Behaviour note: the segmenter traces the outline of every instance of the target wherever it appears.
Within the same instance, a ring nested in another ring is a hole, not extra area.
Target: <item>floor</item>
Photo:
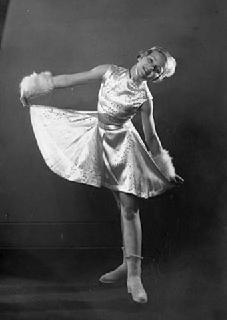
[[[208,248],[184,251],[174,257],[161,259],[145,257],[143,264],[143,281],[149,297],[149,302],[145,305],[138,305],[132,302],[128,294],[124,283],[113,285],[104,285],[98,282],[99,276],[118,264],[120,257],[120,252],[79,252],[72,250],[59,251],[47,250],[38,250],[2,251],[0,256],[1,260],[0,293],[0,320],[7,320],[33,319],[42,320],[75,319],[82,320],[86,319],[99,320],[144,319],[165,320],[222,320],[227,319],[227,315],[225,307],[223,283],[223,271],[215,250]]]

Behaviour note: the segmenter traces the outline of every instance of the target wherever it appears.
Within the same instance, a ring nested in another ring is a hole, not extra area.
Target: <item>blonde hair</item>
[[[171,77],[175,72],[176,65],[176,61],[174,57],[166,50],[159,46],[155,46],[146,50],[142,50],[138,52],[137,58],[138,58],[149,55],[150,54],[155,51],[160,53],[164,56],[165,60],[164,70],[157,80],[157,81],[161,81],[162,80],[166,77]]]

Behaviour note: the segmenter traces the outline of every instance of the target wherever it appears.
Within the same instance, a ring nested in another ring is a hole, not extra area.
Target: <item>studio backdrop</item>
[[[182,188],[142,203],[142,217],[144,228],[145,247],[153,246],[157,248],[164,241],[168,241],[176,246],[209,239],[216,239],[225,206],[223,178],[224,162],[220,151],[224,142],[224,127],[222,103],[221,68],[221,53],[215,48],[219,41],[221,10],[213,1],[194,0],[190,1],[120,0],[66,0],[11,0],[9,4],[0,53],[0,106],[1,110],[0,123],[0,166],[1,171],[0,246],[6,248],[61,248],[116,247],[120,246],[119,214],[110,191],[86,186],[67,181],[51,172],[44,162],[38,148],[31,127],[29,111],[20,104],[19,95],[19,84],[22,78],[34,71],[39,72],[49,70],[55,75],[84,71],[100,64],[111,63],[127,67],[135,63],[137,52],[142,49],[157,45],[167,48],[177,60],[176,75],[171,79],[150,87],[154,99],[156,127],[163,145],[172,155],[178,173],[184,177],[185,183]],[[94,110],[96,106],[99,83],[57,90],[47,96],[36,99],[34,103],[81,110]],[[140,115],[133,121],[141,134]]]

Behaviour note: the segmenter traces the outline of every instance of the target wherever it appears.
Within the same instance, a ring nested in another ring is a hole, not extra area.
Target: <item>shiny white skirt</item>
[[[139,134],[130,120],[124,126],[106,125],[102,123],[98,120],[98,112],[88,112],[72,110],[36,105],[32,105],[30,108],[31,121],[34,133],[41,153],[46,163],[51,170],[60,176],[68,180],[98,187],[104,186],[112,190],[128,193],[139,197],[146,198],[155,196],[160,194],[166,190],[166,185],[159,177],[157,167],[147,150]]]

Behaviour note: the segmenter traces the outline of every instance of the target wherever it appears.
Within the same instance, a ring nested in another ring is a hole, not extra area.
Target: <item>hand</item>
[[[175,186],[179,186],[183,184],[184,183],[184,179],[178,175],[176,173],[175,177],[172,177],[169,182],[170,182],[170,183],[173,187]]]
[[[28,99],[32,99],[44,94],[45,94],[53,90],[54,88],[53,78],[50,72],[46,71],[47,72],[42,72],[38,74],[34,72],[31,75],[24,77],[20,83],[20,89],[21,99],[20,97],[21,102],[24,107],[29,106],[29,104]]]

